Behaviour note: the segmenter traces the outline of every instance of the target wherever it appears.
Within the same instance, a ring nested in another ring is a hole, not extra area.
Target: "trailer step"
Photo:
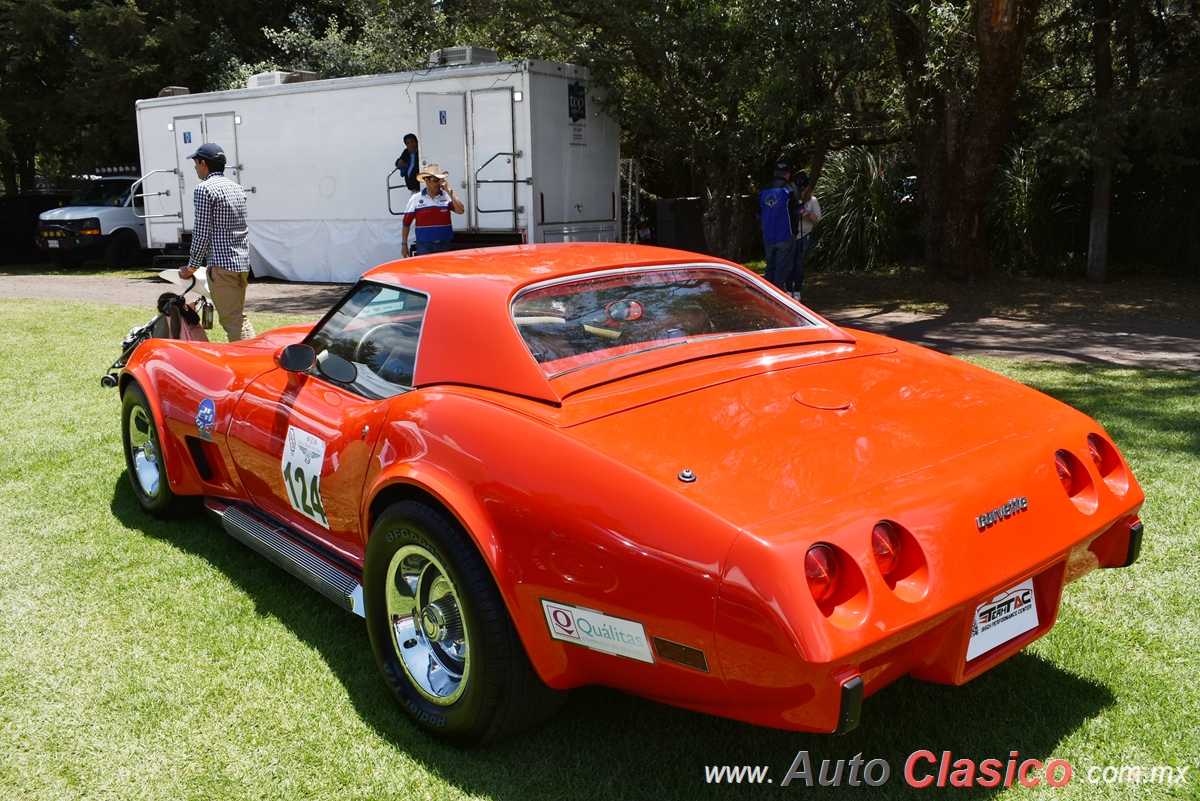
[[[347,610],[361,617],[365,617],[361,579],[333,561],[336,557],[322,555],[316,548],[301,541],[301,536],[280,524],[268,521],[237,504],[211,497],[205,499],[206,510],[220,521],[226,532]]]

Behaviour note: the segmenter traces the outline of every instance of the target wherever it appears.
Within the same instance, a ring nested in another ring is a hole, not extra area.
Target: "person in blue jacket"
[[[765,277],[769,282],[782,289],[792,269],[798,228],[799,192],[791,180],[791,166],[786,163],[779,163],[775,166],[774,175],[759,191],[760,212],[766,256],[766,266]]]
[[[420,192],[422,188],[421,183],[417,176],[420,171],[418,148],[418,139],[414,133],[408,133],[403,138],[405,149],[395,162],[396,169],[400,171],[405,180],[407,188],[414,193]]]

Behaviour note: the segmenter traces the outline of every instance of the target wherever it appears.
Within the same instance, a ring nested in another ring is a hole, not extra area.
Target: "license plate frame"
[[[1039,618],[1033,576],[979,603],[974,611],[965,661],[969,662],[1008,643],[1039,627]]]

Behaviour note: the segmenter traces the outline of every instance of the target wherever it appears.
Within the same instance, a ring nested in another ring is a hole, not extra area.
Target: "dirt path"
[[[95,276],[46,275],[0,275],[0,297],[104,303],[144,307],[152,314],[159,295],[172,289],[173,285],[152,275],[142,278],[127,278]],[[253,282],[247,294],[247,312],[311,315],[315,319],[323,315],[345,292],[349,285],[321,283],[296,283],[266,280]]]
[[[813,309],[838,324],[884,334],[955,355],[980,355],[1143,368],[1200,370],[1200,327],[1168,324],[1065,322],[1043,322],[992,316],[915,313],[854,306],[822,307],[818,302]],[[172,286],[150,275],[144,278],[56,275],[0,275],[0,298],[25,298],[138,306],[152,310],[158,296]],[[255,281],[248,292],[247,309],[251,314],[269,312],[320,317],[345,291],[346,285]]]
[[[880,333],[954,355],[985,355],[1010,358],[1144,368],[1200,370],[1200,329],[1171,325],[1044,322],[994,317],[967,317],[899,312],[882,312],[875,308],[851,308],[817,310],[838,325]]]

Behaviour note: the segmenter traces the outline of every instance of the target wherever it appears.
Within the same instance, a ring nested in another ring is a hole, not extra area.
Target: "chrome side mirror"
[[[305,372],[312,368],[316,361],[316,355],[314,349],[306,344],[296,343],[285,346],[276,352],[274,359],[276,364],[286,371],[295,373],[300,372]]]
[[[353,383],[357,377],[357,368],[354,363],[326,349],[317,360],[319,372],[324,376],[338,383],[347,384]]]

